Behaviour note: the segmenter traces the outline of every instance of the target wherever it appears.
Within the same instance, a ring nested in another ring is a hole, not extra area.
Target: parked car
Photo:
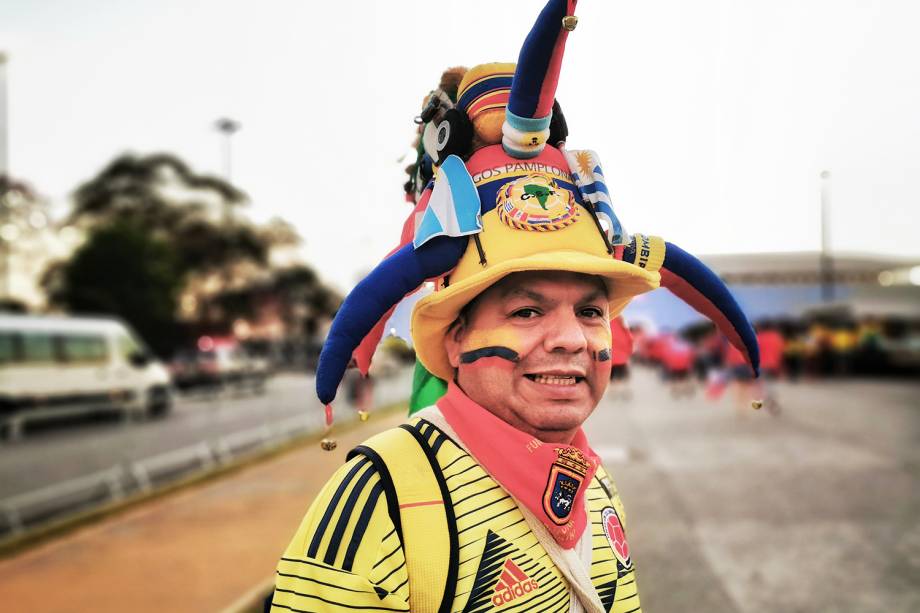
[[[179,390],[186,391],[201,389],[215,391],[226,387],[249,388],[259,393],[263,392],[269,373],[269,361],[251,355],[233,340],[217,339],[203,337],[199,340],[197,348],[179,351],[170,362],[169,367],[175,385]]]
[[[23,315],[0,315],[0,416],[6,421],[25,412],[41,412],[46,415],[77,413],[81,411],[114,410],[151,416],[164,415],[172,406],[171,384],[168,371],[153,355],[140,338],[122,321],[112,318],[58,317]]]

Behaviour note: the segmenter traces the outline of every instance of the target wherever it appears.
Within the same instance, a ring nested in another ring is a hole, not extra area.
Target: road
[[[21,441],[0,443],[0,499],[103,470],[119,464],[127,464],[204,441],[213,441],[221,436],[253,428],[297,415],[307,415],[314,419],[316,430],[323,427],[324,412],[315,395],[313,376],[284,374],[271,378],[265,394],[256,396],[248,392],[224,392],[215,397],[178,397],[173,411],[166,418],[147,421],[127,421],[114,419],[86,421],[78,424],[58,425],[25,436]],[[392,380],[381,381],[375,391],[382,401],[391,402],[405,399],[412,370]],[[335,402],[336,411],[343,415],[353,410],[344,397]]]
[[[729,399],[712,405],[699,398],[675,401],[650,373],[639,371],[633,379],[634,399],[625,402],[607,395],[587,425],[589,439],[613,475],[626,506],[627,533],[645,613],[900,612],[920,612],[920,427],[919,384],[884,382],[811,383],[779,387],[784,410],[780,416],[732,407]],[[343,436],[338,451],[328,454],[311,444],[240,472],[149,503],[0,562],[0,601],[14,603],[17,610],[124,611],[218,611],[269,579],[276,559],[316,491],[352,445],[396,420],[386,416]],[[213,573],[214,560],[234,560]],[[144,564],[134,563],[142,550]]]
[[[821,382],[778,386],[784,410],[777,418],[764,411],[736,410],[730,397],[715,405],[700,399],[674,401],[647,371],[634,380],[635,398],[630,402],[609,400],[598,409],[588,425],[588,435],[612,472],[626,506],[630,544],[636,564],[644,611],[767,612],[920,611],[920,384],[881,382]]]

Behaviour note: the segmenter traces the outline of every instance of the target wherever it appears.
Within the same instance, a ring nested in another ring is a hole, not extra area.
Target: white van
[[[151,416],[166,414],[171,407],[172,394],[169,374],[126,324],[116,319],[103,318],[57,317],[0,314],[0,423],[29,416],[64,414],[109,409]]]

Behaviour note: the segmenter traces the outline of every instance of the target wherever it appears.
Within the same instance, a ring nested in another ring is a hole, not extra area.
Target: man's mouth
[[[572,386],[585,380],[585,377],[576,375],[533,374],[524,374],[525,377],[534,382],[544,384],[562,386]]]

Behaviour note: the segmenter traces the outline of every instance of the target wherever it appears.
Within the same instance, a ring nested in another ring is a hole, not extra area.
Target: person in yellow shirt
[[[663,285],[715,320],[757,372],[758,354],[753,329],[722,282],[693,256],[657,237],[625,233],[613,210],[596,153],[564,149],[567,131],[554,93],[566,37],[575,28],[574,0],[549,0],[527,39],[517,64],[486,64],[466,70],[455,91],[435,90],[420,116],[423,150],[433,165],[434,180],[422,192],[399,246],[351,292],[338,312],[321,355],[315,383],[330,424],[335,391],[352,356],[362,369],[395,303],[431,278],[436,290],[414,304],[411,327],[420,372],[413,406],[420,408],[405,425],[383,432],[357,447],[314,500],[278,564],[270,611],[576,611],[634,613],[641,609],[622,500],[581,427],[608,388],[612,362],[611,322],[635,296]]]

